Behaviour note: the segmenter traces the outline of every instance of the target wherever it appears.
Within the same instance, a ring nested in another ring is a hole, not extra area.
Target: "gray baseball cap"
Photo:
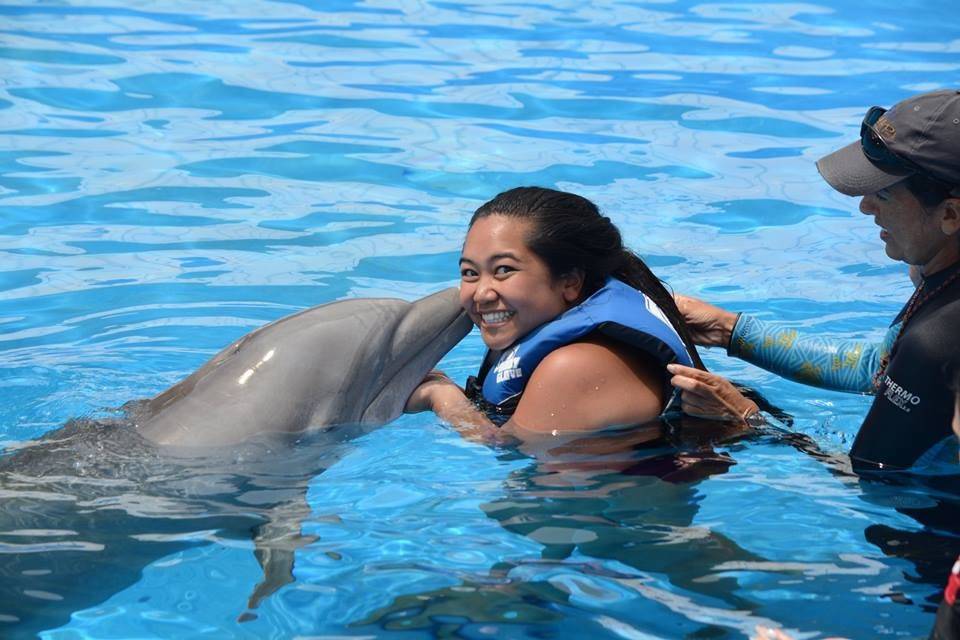
[[[820,174],[833,188],[847,195],[856,196],[870,194],[890,186],[914,174],[921,173],[951,185],[960,185],[960,90],[940,90],[911,97],[898,103],[887,111],[874,107],[868,113],[861,130],[861,140],[850,144],[820,159],[816,164]]]

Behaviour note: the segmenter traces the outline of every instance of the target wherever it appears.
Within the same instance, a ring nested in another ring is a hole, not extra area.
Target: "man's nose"
[[[862,197],[859,203],[859,210],[866,215],[876,215],[876,203],[874,194],[870,194]]]

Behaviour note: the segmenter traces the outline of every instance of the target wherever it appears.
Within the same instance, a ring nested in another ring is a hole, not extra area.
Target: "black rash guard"
[[[891,348],[889,364],[879,383],[875,398],[850,452],[855,464],[884,468],[906,468],[912,466],[936,445],[952,435],[951,424],[954,408],[954,392],[949,385],[951,373],[957,371],[960,362],[960,276],[954,277],[960,269],[960,262],[924,279],[924,293],[932,292],[948,281],[946,286],[919,307]],[[905,306],[893,323],[901,322],[906,311]]]

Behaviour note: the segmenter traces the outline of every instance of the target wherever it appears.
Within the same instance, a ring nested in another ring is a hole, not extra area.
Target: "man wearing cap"
[[[910,97],[887,110],[875,106],[868,111],[861,126],[861,139],[821,159],[816,165],[826,181],[843,194],[862,197],[859,209],[881,227],[880,237],[890,258],[908,263],[918,288],[892,323],[883,342],[835,341],[803,335],[784,325],[726,311],[691,297],[676,296],[697,343],[703,346],[724,346],[732,354],[782,376],[821,387],[876,395],[849,455],[858,467],[904,469],[933,459],[950,444],[953,397],[944,370],[960,365],[960,112],[960,91],[942,90]],[[673,384],[682,390],[682,410],[692,415],[734,418],[751,424],[757,417],[757,407],[726,380],[718,375],[672,364]]]

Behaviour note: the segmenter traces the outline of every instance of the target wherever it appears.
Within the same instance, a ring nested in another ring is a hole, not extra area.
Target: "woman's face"
[[[583,279],[577,274],[553,278],[546,263],[526,246],[525,239],[531,224],[521,219],[492,214],[476,221],[466,236],[460,261],[461,276],[460,295],[461,304],[473,321],[480,329],[483,341],[491,350],[503,350],[534,329],[560,315],[578,299]]]
[[[928,210],[908,188],[906,181],[901,181],[887,188],[863,197],[859,206],[861,212],[874,216],[874,222],[881,228],[880,237],[885,244],[885,251],[890,258],[919,266],[922,273],[933,273],[951,263],[956,253],[956,239],[943,232],[941,225],[942,209]]]

